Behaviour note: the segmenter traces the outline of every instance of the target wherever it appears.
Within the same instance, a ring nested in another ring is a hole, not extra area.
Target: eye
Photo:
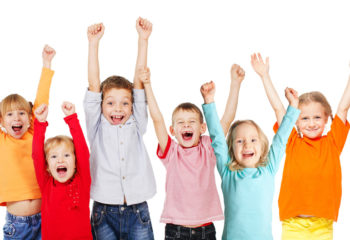
[[[128,106],[130,104],[127,102],[123,102],[124,107],[125,106]]]
[[[185,123],[183,122],[185,121],[179,121],[176,123],[181,124]]]
[[[197,122],[195,120],[191,120],[190,123],[193,124]]]
[[[21,111],[20,114],[22,116],[23,116],[27,113],[25,111]]]
[[[253,142],[257,142],[257,139],[254,138],[250,141]]]
[[[243,142],[243,140],[239,139],[235,141],[237,142],[235,143],[242,144]]]
[[[12,116],[13,115],[12,112],[9,112],[5,115],[8,116]]]
[[[113,103],[111,102],[107,102],[107,105],[113,105]]]
[[[303,117],[303,118],[300,119],[303,120],[304,120],[304,121],[308,119],[307,117]]]
[[[315,119],[321,119],[321,117],[319,116],[315,116]]]
[[[70,157],[70,154],[67,153],[63,156],[66,157]]]
[[[55,155],[51,155],[50,158],[54,159],[58,156]]]

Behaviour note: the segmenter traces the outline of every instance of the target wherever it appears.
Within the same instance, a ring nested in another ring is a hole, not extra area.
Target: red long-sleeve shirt
[[[76,165],[76,172],[73,178],[64,183],[57,182],[47,171],[47,165],[45,159],[44,148],[45,134],[48,123],[35,120],[34,127],[34,135],[33,139],[32,152],[37,180],[42,194],[42,240],[51,240],[88,239],[92,239],[90,222],[89,218],[90,212],[89,205],[91,180],[89,162],[89,151],[81,128],[76,114],[72,114],[64,119],[68,125],[72,136],[75,149]]]

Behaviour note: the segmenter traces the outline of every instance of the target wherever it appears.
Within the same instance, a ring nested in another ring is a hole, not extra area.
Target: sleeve
[[[40,122],[36,120],[34,122],[34,132],[32,146],[32,157],[34,162],[34,166],[37,180],[39,185],[41,189],[43,189],[44,183],[48,180],[49,176],[48,172],[46,171],[47,167],[44,150],[45,134],[48,123],[46,122]]]
[[[157,155],[162,162],[166,168],[170,161],[170,157],[172,150],[169,149],[174,149],[174,143],[170,136],[168,136],[167,146],[166,147],[163,153],[161,150],[159,145],[158,143],[157,151]]]
[[[267,169],[274,175],[275,175],[277,171],[282,158],[285,152],[287,142],[290,135],[293,129],[296,122],[299,116],[300,112],[300,110],[290,106],[288,106],[287,111],[285,115],[282,120],[281,124],[278,129],[278,130],[273,139],[272,142],[270,149],[268,153],[268,160]]]
[[[35,117],[34,112],[36,108],[42,104],[47,104],[48,106],[49,100],[49,96],[52,78],[55,72],[50,69],[44,68],[42,68],[42,71],[35,99],[33,108],[31,122],[31,126],[29,130],[30,132],[34,131],[32,130],[33,126]]]
[[[90,168],[89,161],[89,156],[90,156],[88,147],[82,130],[76,113],[75,113],[64,118],[65,122],[68,124],[73,140],[75,150],[76,162],[77,171],[83,178],[85,180],[87,179],[89,184],[91,184]]]
[[[133,89],[134,102],[133,105],[133,114],[136,120],[139,129],[141,134],[144,135],[147,129],[148,117],[147,109],[147,105],[145,91],[142,89]]]
[[[331,137],[337,149],[338,154],[340,155],[346,141],[350,126],[348,121],[346,119],[346,123],[344,124],[340,118],[336,115],[335,114],[335,118],[333,120],[331,125],[331,129],[327,135]]]
[[[207,123],[208,129],[212,142],[212,146],[214,150],[216,157],[216,164],[220,175],[223,176],[224,173],[227,168],[227,164],[229,163],[230,159],[228,152],[228,147],[226,141],[225,136],[222,129],[219,118],[217,114],[215,103],[212,103],[208,104],[203,104],[202,106],[205,118]]]
[[[86,120],[87,134],[90,144],[92,143],[94,139],[98,129],[98,127],[101,121],[101,114],[102,93],[98,93],[89,91],[87,90],[86,95],[85,93],[84,103],[83,103]]]

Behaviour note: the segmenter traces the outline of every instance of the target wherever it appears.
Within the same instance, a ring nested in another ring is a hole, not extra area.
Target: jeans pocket
[[[92,214],[92,225],[95,227],[99,226],[101,223],[103,219],[105,212],[104,214],[103,208],[99,207],[96,207],[94,206]]]
[[[146,225],[144,224],[148,224],[152,221],[150,221],[150,216],[148,207],[147,203],[143,203],[139,205],[136,212],[137,212],[138,220],[139,218],[140,223]]]
[[[16,230],[14,226],[12,226],[14,225],[10,223],[6,223],[3,228],[4,237],[13,237],[15,234]]]

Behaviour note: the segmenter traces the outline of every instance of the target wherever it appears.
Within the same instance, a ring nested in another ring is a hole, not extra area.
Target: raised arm
[[[223,115],[220,121],[225,137],[227,133],[231,124],[234,119],[236,113],[238,101],[239,92],[241,84],[245,76],[245,72],[239,65],[235,64],[231,66],[231,84],[229,94],[226,105],[224,114]]]
[[[152,30],[152,23],[146,19],[139,17],[136,21],[136,28],[138,35],[138,52],[136,64],[135,68],[134,87],[136,89],[142,89],[144,88],[142,82],[140,82],[139,78],[136,77],[138,69],[147,67],[147,58],[148,44],[148,40],[151,34]]]
[[[165,122],[161,112],[159,108],[152,89],[150,79],[150,73],[149,68],[145,68],[141,69],[138,69],[135,77],[139,78],[139,79],[144,85],[145,90],[148,104],[151,117],[152,118],[155,130],[158,140],[160,148],[163,153],[165,150],[167,145],[168,137],[168,131],[167,133]]]
[[[350,106],[350,75],[347,84],[340,102],[338,106],[337,113],[336,113],[338,116],[343,122],[344,123],[346,123],[347,118],[347,114]]]
[[[76,161],[76,165],[79,173],[86,179],[91,179],[90,175],[89,158],[89,150],[82,130],[79,121],[75,112],[75,107],[73,103],[67,102],[63,102],[62,106],[62,110],[66,117],[64,119],[68,125],[72,136],[75,149]]]
[[[275,113],[278,124],[280,125],[284,115],[285,115],[286,111],[273,85],[269,74],[269,58],[267,57],[264,63],[263,59],[260,54],[260,53],[256,54],[251,55],[251,64],[255,72],[261,77],[267,97]]]
[[[36,117],[36,119],[34,125],[34,131],[32,147],[32,158],[33,158],[36,175],[37,180],[40,187],[42,188],[45,181],[48,177],[48,172],[45,170],[47,169],[44,150],[45,135],[46,129],[48,125],[47,121],[46,121],[48,113],[48,109],[47,105],[43,104],[36,109],[34,113]]]
[[[100,72],[99,68],[98,51],[100,39],[101,39],[104,33],[105,28],[103,24],[99,23],[100,24],[95,24],[88,27],[87,34],[89,43],[88,58],[88,74],[89,90],[93,92],[100,92]]]

